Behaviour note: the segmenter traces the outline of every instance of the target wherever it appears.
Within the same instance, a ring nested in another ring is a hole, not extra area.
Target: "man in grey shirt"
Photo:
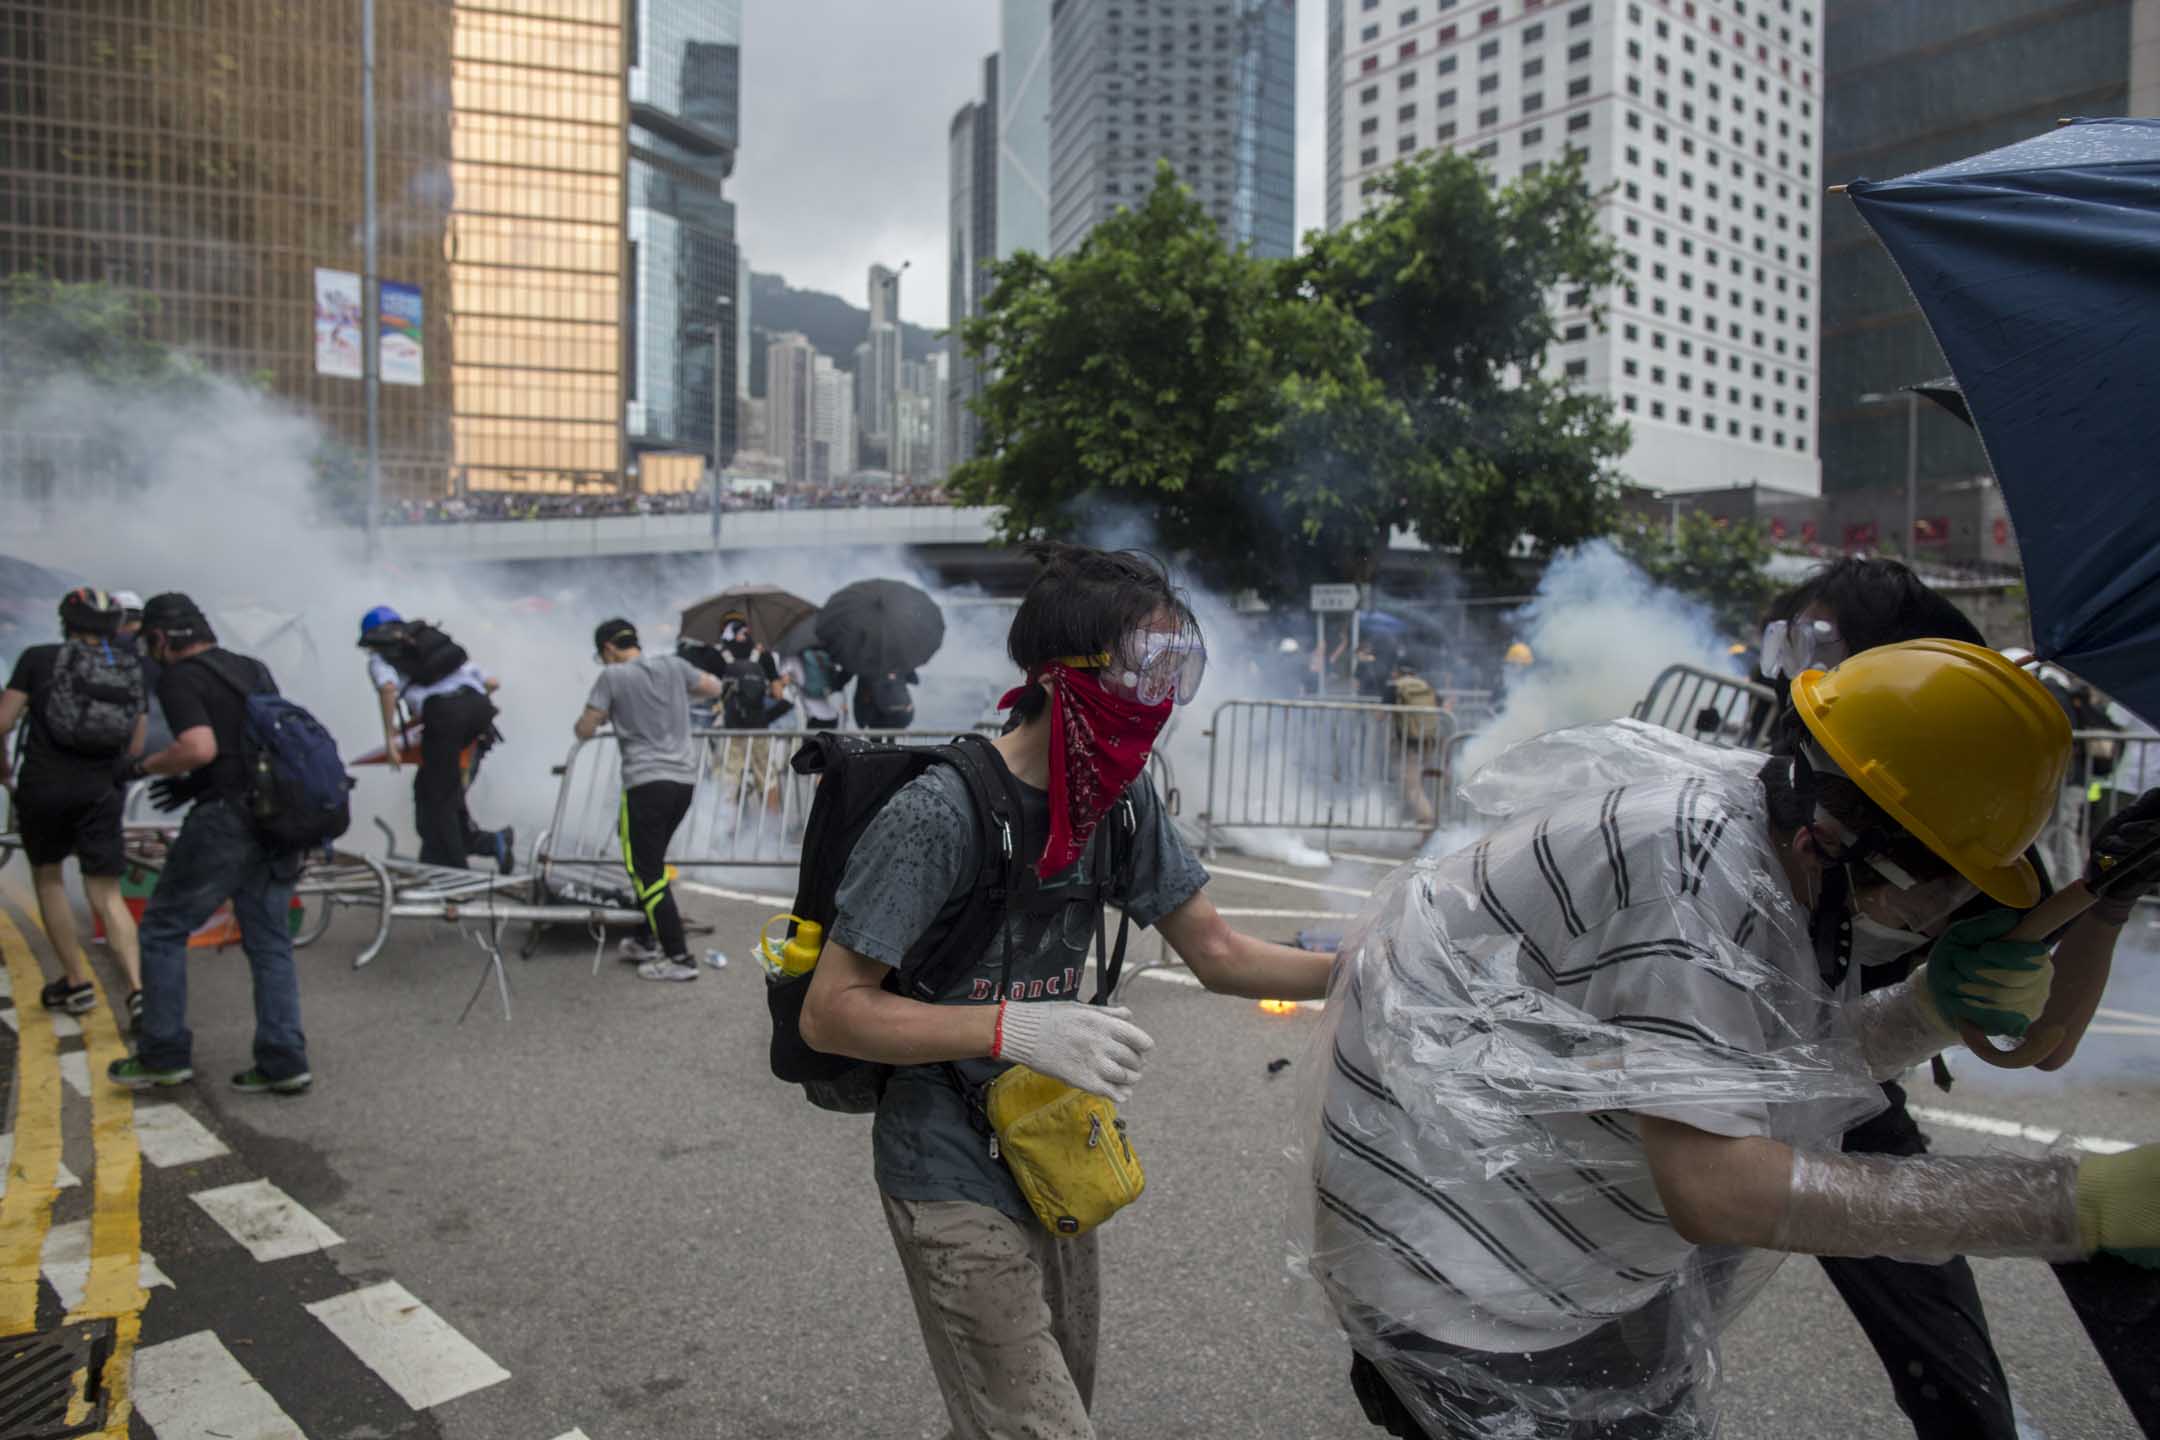
[[[640,978],[657,981],[695,981],[699,973],[687,950],[683,927],[669,881],[664,854],[691,805],[700,768],[700,747],[691,730],[691,698],[717,698],[722,682],[675,655],[643,657],[635,627],[619,617],[595,627],[595,650],[602,667],[574,729],[580,740],[590,740],[603,724],[612,724],[620,747],[623,790],[619,822],[622,856],[645,920],[642,934],[622,941],[622,957],[637,964]]]

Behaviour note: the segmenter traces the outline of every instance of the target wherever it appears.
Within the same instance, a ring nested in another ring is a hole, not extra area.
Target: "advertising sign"
[[[386,384],[417,386],[424,385],[423,303],[421,288],[384,280],[380,285],[379,356],[381,380]]]
[[[318,374],[354,379],[363,378],[362,291],[360,276],[347,272],[317,268],[314,272],[315,296],[315,369]]]

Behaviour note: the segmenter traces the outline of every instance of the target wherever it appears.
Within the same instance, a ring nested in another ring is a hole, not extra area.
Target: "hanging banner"
[[[379,362],[382,382],[386,384],[420,386],[424,383],[423,303],[420,287],[385,281],[380,284]]]
[[[347,272],[318,268],[314,272],[315,296],[315,369],[318,374],[355,379],[363,377],[362,290],[360,276]]]

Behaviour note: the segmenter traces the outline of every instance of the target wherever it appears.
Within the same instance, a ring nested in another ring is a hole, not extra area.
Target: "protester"
[[[654,981],[695,981],[698,976],[670,884],[665,852],[691,805],[700,771],[701,747],[691,731],[691,698],[714,699],[721,694],[722,682],[675,655],[644,657],[636,629],[626,618],[603,621],[594,631],[595,652],[603,667],[573,728],[580,740],[591,740],[603,724],[612,725],[619,748],[623,790],[619,827],[623,857],[644,921],[640,935],[622,940],[620,954],[637,965],[640,978]]]
[[[1441,755],[1438,748],[1442,730],[1440,697],[1429,682],[1419,676],[1406,655],[1393,664],[1387,686],[1378,694],[1383,704],[1422,713],[1399,713],[1391,716],[1390,725],[1395,741],[1392,748],[1398,753],[1401,791],[1406,810],[1420,828],[1431,829],[1437,820],[1428,780],[1441,776]]]
[[[1808,746],[1778,758],[1700,744],[1631,720],[1560,731],[1518,745],[1469,784],[1469,799],[1508,822],[1485,840],[1391,882],[1336,974],[1310,1074],[1311,1266],[1356,1350],[1352,1381],[1371,1418],[1398,1435],[1665,1436],[1715,1433],[1702,1388],[1720,1369],[1715,1340],[1785,1252],[1927,1259],[1955,1252],[2068,1259],[2106,1252],[2160,1259],[2160,1146],[2080,1158],[1842,1157],[1835,1148],[1851,1121],[1881,1103],[1877,1084],[1956,1040],[1958,1023],[2022,1035],[2048,1003],[2047,945],[2003,939],[2017,916],[2001,909],[1947,930],[1909,981],[1862,997],[1857,972],[1886,930],[1926,930],[1976,892],[2016,909],[2037,901],[2043,885],[2024,853],[2046,818],[2069,751],[2068,724],[2037,682],[1991,650],[1950,641],[1915,641],[1869,651],[1793,685]],[[2087,880],[2105,887],[2106,859],[2135,852],[2116,835]],[[2124,872],[2126,889],[2150,887],[2153,875]]]
[[[276,691],[275,679],[258,660],[220,648],[208,619],[187,595],[169,591],[152,597],[144,607],[143,634],[148,651],[163,667],[158,696],[176,736],[173,744],[133,766],[134,772],[160,778],[152,794],[165,810],[192,804],[170,849],[140,924],[144,1015],[136,1053],[109,1066],[110,1079],[128,1089],[176,1085],[192,1079],[192,1035],[186,1023],[188,940],[229,899],[252,975],[255,1018],[252,1067],[231,1077],[233,1087],[247,1093],[300,1094],[311,1087],[288,914],[301,856],[267,849],[247,811],[249,778],[243,761],[248,695]]]
[[[156,699],[160,668],[145,650],[140,637],[143,601],[135,591],[122,590],[113,592],[113,599],[123,608],[123,617],[115,636],[134,653],[142,671],[143,681],[149,705],[142,753],[153,753],[170,745],[172,737]]]
[[[801,1015],[802,1038],[818,1051],[892,1065],[872,1133],[876,1182],[953,1428],[959,1440],[1021,1436],[1090,1437],[1099,1318],[1096,1232],[1061,1239],[1035,1217],[1008,1168],[971,1119],[972,1095],[1014,1064],[1115,1101],[1128,1097],[1151,1041],[1124,1009],[1075,1004],[1093,927],[1066,925],[1067,912],[1005,915],[996,937],[927,1001],[888,990],[886,979],[970,893],[983,841],[968,781],[938,765],[894,795],[864,832],[846,864],[835,918]],[[1003,699],[1016,721],[994,748],[1018,785],[1021,813],[1014,853],[1035,860],[1043,896],[1093,896],[1105,863],[1097,837],[1131,836],[1119,905],[1134,924],[1155,926],[1209,989],[1238,996],[1304,998],[1323,991],[1331,959],[1236,933],[1202,892],[1208,875],[1176,834],[1145,772],[1150,749],[1175,704],[1192,699],[1206,657],[1187,607],[1159,568],[1138,556],[1051,545],[1035,552],[1043,567],[1015,615],[1007,650],[1028,679]]]
[[[730,731],[765,731],[792,710],[777,658],[752,638],[746,619],[733,619],[722,627],[717,669],[721,682],[720,725]],[[723,743],[720,765],[723,792],[732,806],[743,807],[755,796],[765,805],[776,807],[781,800],[781,750],[775,741],[736,735]]]
[[[921,682],[919,675],[912,670],[905,672],[888,672],[881,675],[863,674],[856,679],[853,707],[854,720],[858,728],[867,731],[905,731],[913,725],[915,708],[911,687]]]
[[[2006,1375],[1996,1354],[1975,1280],[1966,1259],[1954,1255],[1938,1263],[1913,1263],[1876,1257],[1823,1257],[1819,1263],[1877,1351],[1900,1406],[1921,1440],[1947,1440],[1965,1436],[2012,1440],[2019,1434]],[[1981,634],[1960,609],[1895,559],[1848,557],[1828,565],[1772,603],[1759,660],[1766,680],[1780,693],[1771,748],[1790,755],[1806,744],[1806,727],[1786,708],[1793,678],[1807,668],[1831,668],[1847,656],[1902,641],[1933,638],[1983,644]],[[2067,1062],[2094,1016],[2121,926],[2091,912],[2072,927],[2056,949],[2048,1022],[2065,1025],[2064,1047],[2042,1064],[2052,1070]],[[1841,1144],[1846,1154],[1909,1156],[1927,1153],[1927,1144],[1899,1080],[1891,1076],[1881,1085],[1887,1108],[1846,1133]],[[1864,931],[1855,936],[1863,993],[1902,983],[1924,956],[1933,935],[1912,935],[1901,944]],[[1976,899],[1967,912],[1944,918],[1962,921],[1988,907]],[[2026,858],[2040,865],[2037,845]]]
[[[42,925],[64,972],[39,992],[43,1008],[82,1015],[95,1007],[97,994],[64,884],[63,862],[74,856],[90,908],[100,921],[127,983],[126,1012],[131,1029],[140,1023],[142,1004],[137,928],[119,887],[126,865],[123,829],[126,773],[144,742],[146,699],[142,670],[131,648],[118,638],[125,613],[119,597],[77,588],[59,603],[62,643],[32,646],[19,655],[0,699],[0,784],[12,791],[15,820],[30,867]],[[17,723],[28,718],[21,774],[11,774],[10,738]]]
[[[828,650],[813,646],[798,654],[781,657],[779,672],[802,711],[804,729],[811,731],[837,731],[843,720],[840,696],[853,678],[852,674],[838,665]]]
[[[422,863],[463,871],[469,855],[491,856],[501,874],[510,874],[515,862],[515,829],[480,829],[469,812],[466,792],[487,750],[497,739],[493,724],[499,712],[491,699],[501,682],[470,661],[465,651],[439,629],[423,621],[407,621],[389,606],[375,606],[362,617],[359,644],[369,651],[368,674],[379,698],[385,743],[385,762],[394,772],[402,767],[400,714],[420,723],[420,761],[414,784],[415,815]],[[463,758],[469,747],[475,752],[469,775]]]

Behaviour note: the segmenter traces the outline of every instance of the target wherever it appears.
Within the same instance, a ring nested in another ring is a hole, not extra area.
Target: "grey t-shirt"
[[[862,835],[850,857],[837,898],[832,940],[879,963],[896,967],[933,923],[965,902],[980,865],[978,827],[966,781],[949,766],[935,766],[896,794]],[[883,1193],[904,1201],[973,1201],[1024,1221],[1031,1214],[1005,1164],[989,1155],[987,1140],[974,1127],[966,1101],[943,1066],[900,1067],[892,1073],[875,1119],[873,1145],[876,1180]],[[1091,998],[1093,990],[1081,975],[1095,945],[1094,907],[1078,903],[1048,916],[1008,916],[1012,945],[1012,1000],[1046,1002]],[[1132,788],[1137,823],[1126,912],[1137,926],[1152,926],[1203,888],[1209,876],[1171,827],[1151,783],[1144,779]],[[1005,949],[995,936],[972,964],[956,969],[936,1004],[995,1004]],[[1120,820],[1106,816],[1087,854],[1045,886],[1045,890],[1091,886],[1095,867],[1107,857],[1107,831]],[[1022,786],[1025,830],[1036,856],[1048,829],[1048,796]],[[1009,1062],[962,1061],[958,1068],[971,1084],[985,1084]],[[1116,916],[1106,912],[1104,923],[1114,944]]]
[[[695,784],[699,775],[699,748],[692,736],[689,689],[704,673],[676,655],[659,655],[603,666],[588,697],[587,707],[605,712],[618,736],[622,757],[622,778],[625,788],[659,780]]]

